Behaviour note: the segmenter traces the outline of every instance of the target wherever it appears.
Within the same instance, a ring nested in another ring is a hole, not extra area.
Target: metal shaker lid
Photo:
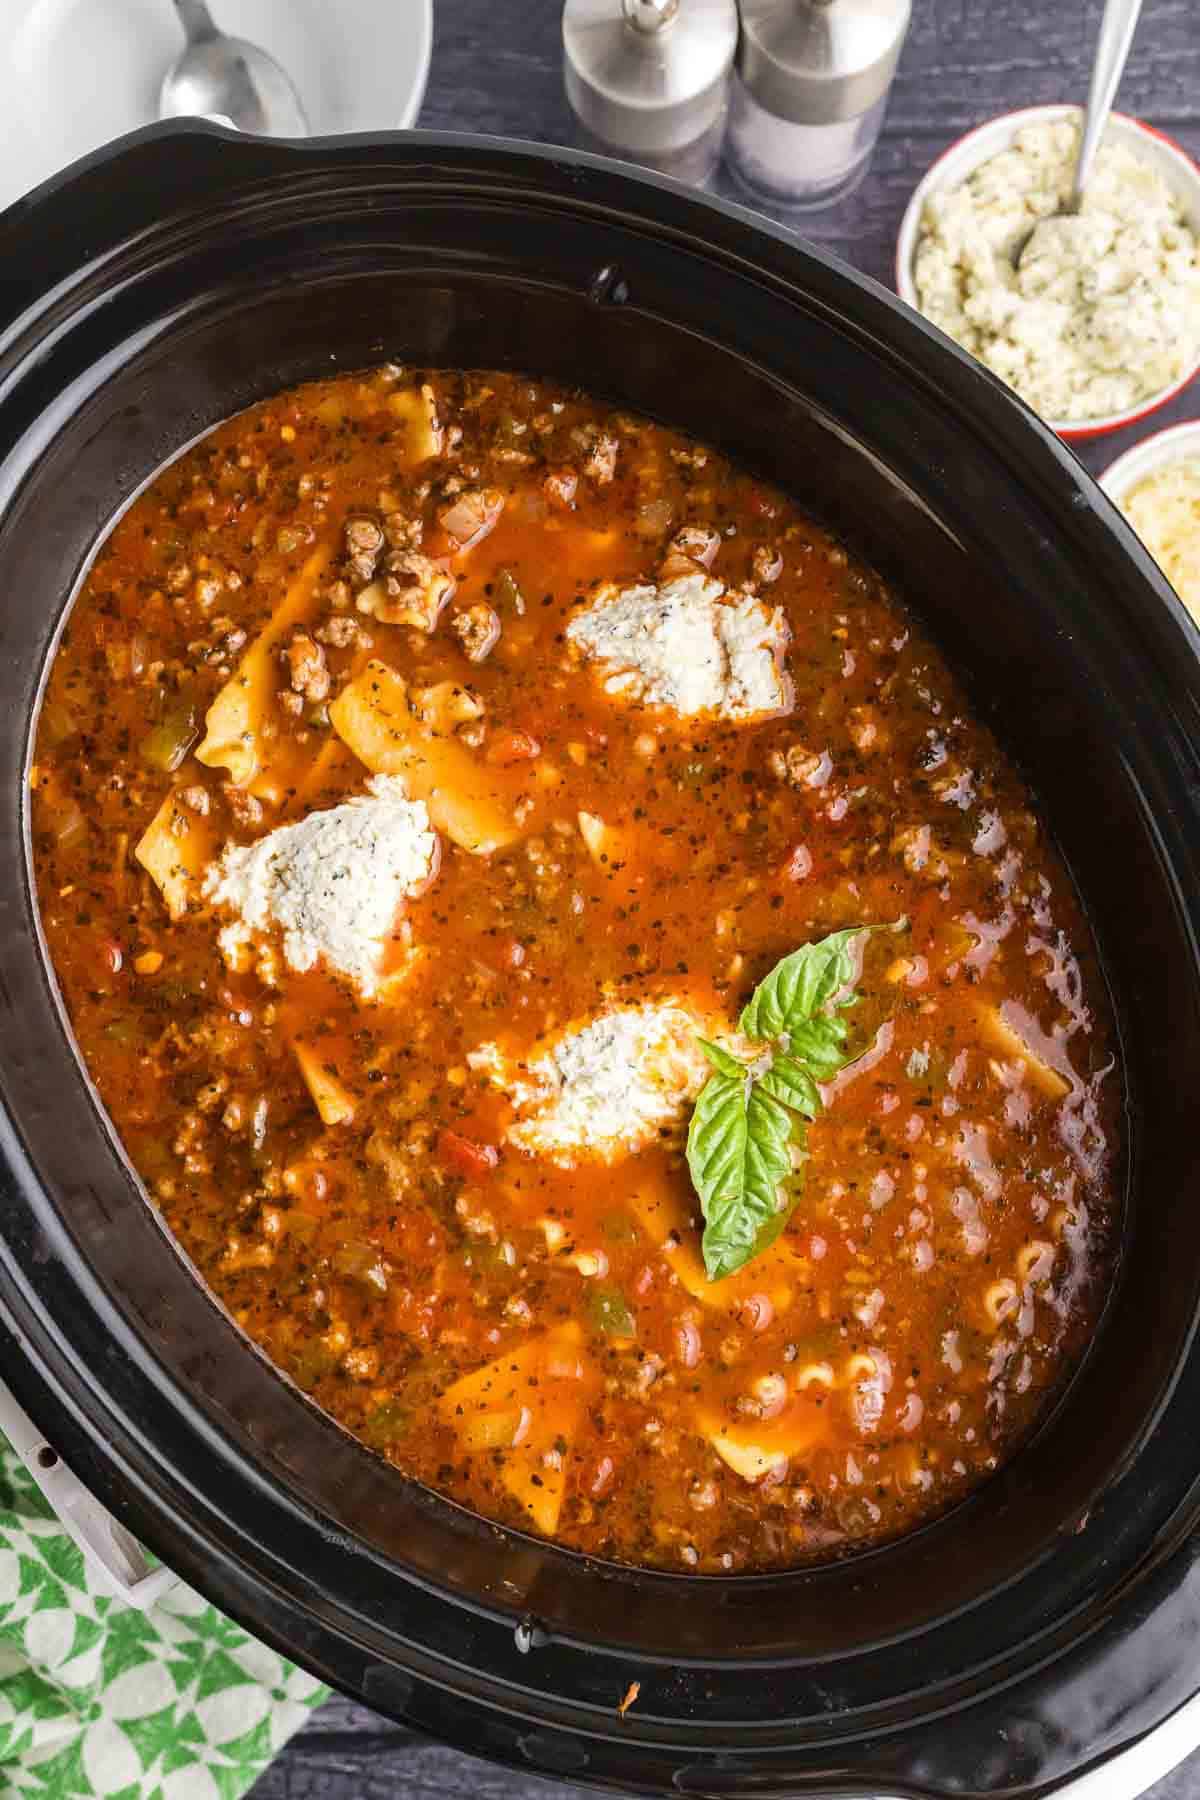
[[[794,123],[823,125],[859,116],[887,93],[910,20],[911,0],[741,0],[742,32],[738,55],[738,71],[753,96],[767,111]]]
[[[565,79],[569,101],[586,127],[604,143],[639,156],[664,154],[692,142],[719,118],[725,102],[725,85],[737,45],[737,0],[566,0],[563,16]]]

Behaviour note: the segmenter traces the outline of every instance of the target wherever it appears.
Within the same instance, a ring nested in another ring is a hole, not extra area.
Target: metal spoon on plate
[[[1100,26],[1071,190],[1065,204],[1048,218],[1068,217],[1080,211],[1086,187],[1109,117],[1144,0],[1106,0]],[[1047,220],[1041,220],[1013,246],[1012,261],[1018,267],[1030,239]]]
[[[215,24],[204,0],[173,0],[187,39],[187,47],[163,77],[158,110],[161,118],[196,116],[214,118],[251,134],[284,137],[307,137],[309,128],[303,107],[287,74],[267,52],[251,42],[222,33]]]

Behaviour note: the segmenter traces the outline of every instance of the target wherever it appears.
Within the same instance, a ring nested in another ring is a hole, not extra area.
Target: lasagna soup
[[[862,1547],[923,1523],[993,1472],[1039,1417],[1095,1328],[1111,1263],[1119,1080],[1105,995],[1076,895],[1021,784],[916,623],[878,574],[775,490],[685,435],[538,380],[391,367],[283,393],[223,425],[179,458],[132,505],[99,551],[49,674],[32,767],[34,850],[44,931],[83,1059],[153,1204],[235,1320],[318,1405],[399,1471],[489,1518],[597,1555],[684,1572],[765,1570]]]

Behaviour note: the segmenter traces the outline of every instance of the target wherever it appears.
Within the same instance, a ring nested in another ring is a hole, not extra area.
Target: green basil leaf
[[[804,1151],[804,1120],[815,1120],[824,1108],[819,1085],[848,1065],[846,1011],[858,998],[850,990],[856,974],[855,940],[869,929],[905,929],[906,919],[890,927],[856,927],[836,932],[785,957],[757,988],[741,1015],[740,1029],[746,1038],[767,1047],[749,1064],[710,1040],[697,1039],[715,1071],[700,1092],[689,1127],[686,1159],[706,1219],[702,1245],[708,1279],[716,1281],[744,1266],[779,1234],[798,1201],[801,1188],[797,1151]]]
[[[793,1114],[745,1071],[739,1077],[718,1073],[709,1078],[696,1103],[687,1139],[687,1163],[700,1198],[706,1224],[702,1245],[707,1275],[715,1281],[743,1266],[781,1230],[792,1204],[780,1189],[793,1170],[789,1148],[796,1124]]]
[[[857,969],[852,947],[864,928],[858,927],[835,932],[786,956],[757,987],[740,1018],[740,1029],[748,1038],[771,1043],[786,1032],[790,1037],[851,985]]]
[[[788,1055],[806,1066],[818,1081],[828,1080],[846,1066],[848,1059],[846,1052],[848,1029],[840,1010],[830,1014],[823,1014],[805,1023],[799,1024],[788,1032]]]
[[[770,1068],[759,1078],[758,1086],[765,1093],[809,1120],[815,1120],[823,1110],[820,1092],[813,1072],[791,1056],[775,1053]]]
[[[720,1073],[735,1079],[745,1079],[746,1067],[736,1056],[713,1042],[697,1036],[697,1043],[709,1061]]]

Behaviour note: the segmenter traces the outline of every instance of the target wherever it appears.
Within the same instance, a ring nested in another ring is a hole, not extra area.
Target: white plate
[[[113,138],[155,119],[161,77],[185,42],[170,0],[0,0],[0,209],[56,171]],[[314,135],[405,128],[414,124],[423,97],[432,46],[432,0],[212,0],[213,17],[222,29],[260,44],[283,65],[301,97]]]

